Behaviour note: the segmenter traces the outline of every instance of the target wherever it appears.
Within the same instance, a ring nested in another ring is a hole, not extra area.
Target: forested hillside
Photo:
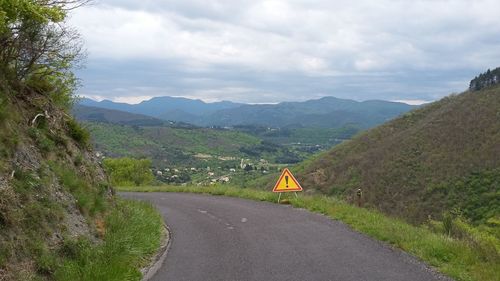
[[[430,217],[441,218],[443,212],[451,212],[465,217],[476,223],[485,223],[500,216],[500,86],[496,85],[477,91],[453,95],[405,114],[401,117],[363,133],[302,165],[298,177],[306,187],[320,190],[325,193],[339,195],[354,201],[356,189],[361,188],[366,206],[380,209],[386,213],[416,222],[422,222]]]
[[[200,128],[177,128],[162,126],[149,126],[145,127],[118,125],[106,123],[86,122],[85,126],[92,134],[96,150],[104,153],[109,157],[128,157],[149,158],[153,160],[155,165],[160,167],[183,166],[195,165],[200,159],[195,158],[197,155],[203,159],[204,155],[218,157],[239,157],[238,159],[246,156],[240,150],[241,147],[254,145],[260,143],[259,139],[252,136],[234,131],[229,131]]]

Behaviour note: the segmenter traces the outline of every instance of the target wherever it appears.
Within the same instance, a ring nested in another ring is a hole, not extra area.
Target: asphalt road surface
[[[169,193],[120,193],[124,197],[150,201],[158,207],[172,233],[172,241],[163,265],[151,280],[186,280],[190,281],[227,280],[335,280],[344,281],[379,280],[383,281],[398,280],[410,281],[417,280],[449,280],[437,274],[423,263],[401,251],[374,240],[352,230],[344,224],[321,215],[283,205],[232,198],[204,195]]]

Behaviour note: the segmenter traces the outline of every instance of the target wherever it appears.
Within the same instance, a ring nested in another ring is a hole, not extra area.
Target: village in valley
[[[248,180],[254,179],[256,175],[264,175],[278,172],[288,164],[276,164],[264,159],[239,158],[231,156],[216,156],[200,153],[193,156],[199,161],[192,165],[171,165],[159,163],[153,164],[151,170],[157,182],[162,183],[184,185],[190,184],[201,185],[208,185],[234,183],[241,184]],[[94,154],[99,159],[103,161],[106,157],[105,153],[99,151]]]

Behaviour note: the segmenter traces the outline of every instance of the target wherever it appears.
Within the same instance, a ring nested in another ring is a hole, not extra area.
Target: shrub
[[[8,108],[6,99],[2,97],[0,97],[0,123],[2,123],[8,116]]]
[[[90,136],[89,132],[80,126],[80,124],[73,119],[72,119],[67,122],[70,136],[76,141],[82,145],[86,146],[89,145]]]
[[[453,236],[458,238],[469,242],[472,247],[476,249],[476,251],[480,253],[483,258],[491,262],[500,263],[500,239],[484,231],[481,231],[479,228],[471,226],[460,218],[456,218],[453,222]]]
[[[109,159],[105,159],[103,163],[106,171],[110,177],[112,184],[117,186],[126,185],[133,185],[138,186],[151,184],[154,178],[154,177],[150,169],[152,161],[148,159],[118,158],[116,159],[111,159],[107,158]]]
[[[35,128],[30,128],[28,131],[29,136],[33,139],[38,147],[42,152],[47,153],[54,150],[55,148],[55,143],[44,134],[43,130],[42,130]]]

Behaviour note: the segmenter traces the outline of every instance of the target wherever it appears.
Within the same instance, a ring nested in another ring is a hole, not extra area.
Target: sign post
[[[296,192],[304,191],[303,190],[303,189],[293,175],[288,168],[285,168],[282,173],[275,185],[272,192],[279,193],[278,202],[279,204],[281,196],[281,193],[286,192],[295,192],[295,196],[298,197]]]

